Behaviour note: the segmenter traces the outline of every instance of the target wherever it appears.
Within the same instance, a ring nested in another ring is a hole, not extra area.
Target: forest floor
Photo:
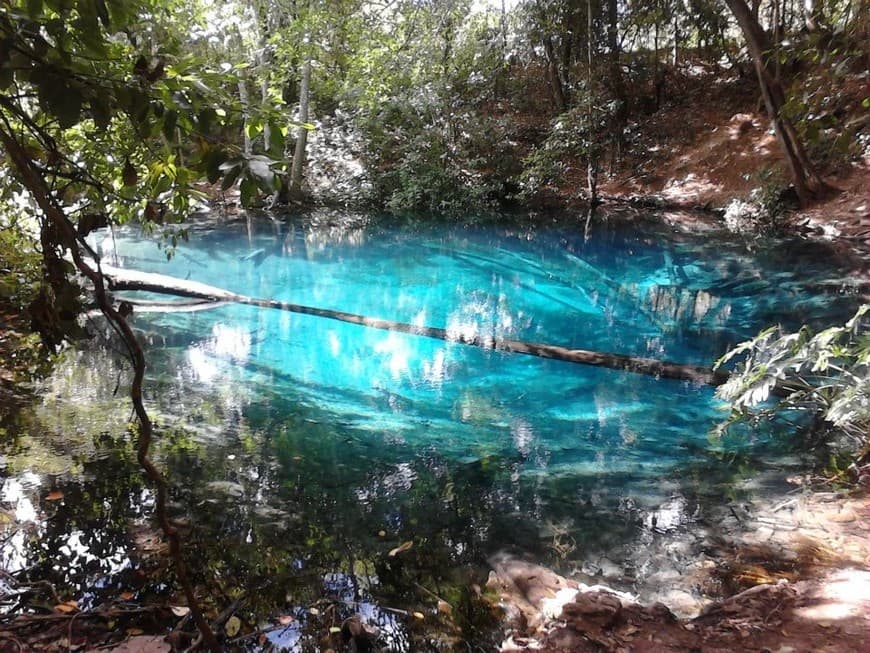
[[[769,121],[758,107],[757,90],[751,85],[702,79],[693,81],[704,86],[689,89],[682,102],[659,110],[640,126],[644,148],[641,156],[621,167],[622,171],[601,180],[600,191],[603,195],[617,197],[658,198],[666,205],[725,209],[731,201],[747,199],[754,190],[764,190],[765,185],[784,186],[788,179],[787,169]],[[803,226],[808,233],[845,242],[866,254],[870,253],[870,150],[865,146],[864,155],[830,164],[821,170],[825,181],[833,187],[829,194],[805,209],[789,211],[785,216],[790,224]],[[858,97],[864,91],[857,87],[853,92]]]

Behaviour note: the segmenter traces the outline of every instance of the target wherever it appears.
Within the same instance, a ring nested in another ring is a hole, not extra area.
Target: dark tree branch
[[[149,457],[149,450],[153,434],[153,425],[143,402],[142,389],[145,367],[144,353],[126,319],[113,305],[106,288],[103,274],[97,261],[95,270],[82,255],[83,249],[97,260],[96,256],[78,235],[73,225],[50,191],[43,178],[35,168],[24,150],[14,137],[7,121],[5,128],[0,128],[0,140],[25,186],[31,194],[44,215],[58,230],[65,245],[69,248],[76,267],[92,284],[100,310],[120,333],[129,353],[133,365],[134,375],[130,390],[130,396],[139,424],[137,436],[137,460],[155,487],[156,497],[156,516],[168,541],[179,582],[186,596],[191,612],[207,646],[215,653],[222,651],[216,637],[205,619],[188,576],[182,554],[181,539],[177,529],[169,521],[166,508],[167,496],[167,485],[165,479]]]

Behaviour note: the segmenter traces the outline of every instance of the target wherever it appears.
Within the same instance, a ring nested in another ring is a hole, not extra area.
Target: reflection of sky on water
[[[5,512],[0,533],[3,545],[0,549],[0,569],[9,574],[17,574],[31,567],[32,544],[45,536],[48,528],[44,520],[53,518],[54,514],[62,510],[61,502],[65,500],[60,492],[57,497],[46,498],[49,493],[50,481],[31,471],[25,471],[16,478],[6,478],[0,486],[0,502]],[[98,585],[129,566],[130,562],[125,545],[105,541],[98,556],[92,549],[93,541],[89,541],[93,534],[73,527],[57,541],[57,550],[50,554],[49,562],[54,570],[62,574],[71,563],[80,568],[88,567],[99,571],[100,575],[94,582]],[[4,612],[2,602],[14,597],[15,592],[27,590],[27,582],[23,581],[20,587],[0,586],[0,612]],[[79,601],[83,608],[88,606],[88,595],[82,595]],[[146,505],[150,502],[150,492],[143,496]]]

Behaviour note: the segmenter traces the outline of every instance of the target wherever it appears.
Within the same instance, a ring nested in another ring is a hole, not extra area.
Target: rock
[[[665,593],[661,596],[661,600],[677,615],[683,618],[693,617],[699,614],[704,606],[697,598],[687,591],[674,589]]]
[[[847,508],[839,512],[833,513],[828,513],[826,516],[829,521],[837,523],[850,523],[857,520],[857,516],[855,512]]]
[[[581,631],[586,630],[590,624],[600,628],[608,628],[616,622],[622,611],[622,603],[617,597],[603,592],[587,592],[577,594],[573,602],[568,603],[563,606],[561,619],[571,622],[574,627]]]

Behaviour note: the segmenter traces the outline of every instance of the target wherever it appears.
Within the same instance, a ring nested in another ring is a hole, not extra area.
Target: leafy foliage
[[[729,380],[719,388],[718,395],[729,402],[735,417],[769,416],[778,411],[795,409],[808,412],[862,443],[866,443],[870,420],[870,321],[867,316],[870,306],[865,303],[844,326],[829,328],[814,334],[807,326],[794,333],[783,333],[779,327],[772,327],[736,347],[717,362],[717,367],[739,356],[744,356]],[[774,407],[766,403],[777,390],[785,391],[782,400]]]
[[[590,157],[596,161],[603,155],[604,142],[618,110],[618,100],[613,99],[608,101],[604,98],[596,98],[597,102],[591,109],[586,106],[575,107],[556,117],[552,122],[549,134],[542,144],[527,157],[521,179],[524,195],[533,195],[545,187],[571,175],[571,167],[583,166]]]
[[[794,71],[807,71],[808,74],[795,75],[783,110],[794,123],[812,158],[820,163],[833,167],[864,156],[867,146],[866,129],[868,120],[859,108],[866,99],[866,87],[849,81],[865,70],[867,64],[866,49],[859,38],[855,39],[847,30],[838,30],[833,33],[813,33],[781,49],[779,57],[783,65]],[[848,119],[857,115],[858,119]]]
[[[76,319],[82,308],[78,289],[71,281],[72,267],[62,256],[69,248],[88,250],[84,239],[92,229],[138,220],[147,228],[162,227],[173,242],[184,233],[165,227],[184,220],[205,196],[194,186],[203,177],[215,182],[225,174],[220,167],[230,155],[222,141],[223,132],[237,119],[236,103],[226,91],[231,76],[183,50],[192,10],[174,2],[131,2],[82,0],[71,2],[15,2],[4,5],[0,18],[0,131],[8,148],[18,152],[0,187],[0,195],[9,221],[13,212],[24,210],[38,220],[37,234],[43,259],[44,285],[29,310],[47,345],[54,347],[76,330]],[[264,187],[272,182],[259,163],[246,160],[238,175]],[[65,215],[79,242],[74,242],[45,216],[47,202]]]

